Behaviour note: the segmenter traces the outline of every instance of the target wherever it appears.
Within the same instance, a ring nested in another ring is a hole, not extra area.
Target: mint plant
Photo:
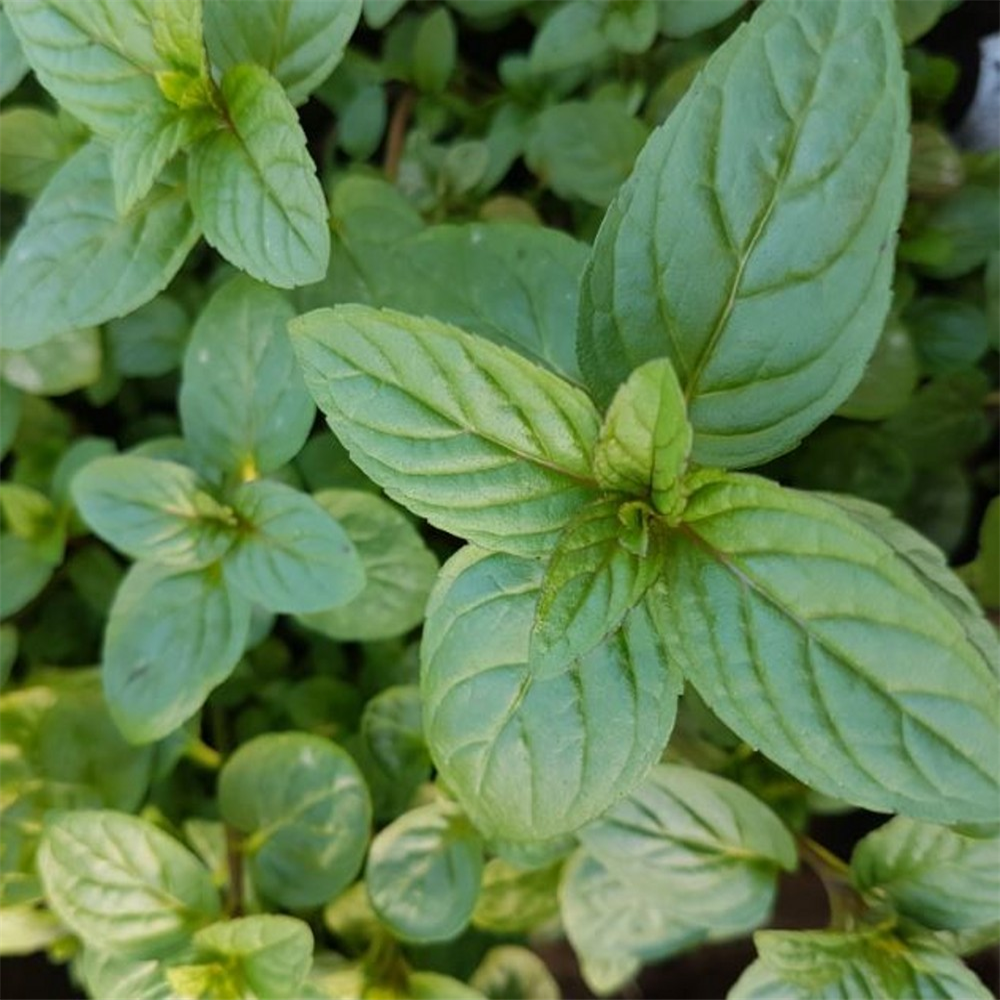
[[[732,974],[730,997],[989,997],[963,958],[998,942],[997,472],[981,449],[995,430],[996,156],[959,153],[938,117],[955,72],[916,44],[948,5],[929,1],[572,0],[542,5],[516,0],[253,0],[4,0],[0,17],[0,181],[4,199],[0,372],[0,780],[0,955],[46,951],[93,998],[559,997],[543,956],[568,945],[591,992],[618,995],[652,962],[754,932],[757,960]],[[767,929],[779,898],[802,890],[801,868],[817,873],[830,903],[828,926]],[[814,818],[861,808],[888,816],[855,843],[829,850]],[[494,67],[474,61],[472,37],[498,46]]]

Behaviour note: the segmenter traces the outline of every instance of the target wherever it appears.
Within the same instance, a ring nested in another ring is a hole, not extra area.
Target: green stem
[[[830,914],[830,930],[851,930],[860,923],[868,907],[851,882],[849,866],[820,844],[805,835],[797,838],[801,858],[818,876],[827,895]]]

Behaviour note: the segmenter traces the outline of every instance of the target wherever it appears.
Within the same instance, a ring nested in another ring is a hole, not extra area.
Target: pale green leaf
[[[107,150],[94,141],[72,156],[50,181],[8,249],[2,268],[3,295],[0,311],[6,349],[26,348],[68,331],[98,324],[133,311],[162,290],[177,272],[198,236],[183,188],[161,180],[126,217],[117,216]]]
[[[362,776],[348,754],[329,740],[299,733],[264,735],[242,745],[229,759],[221,772],[219,787],[220,812],[227,823],[250,835],[246,845],[251,873],[261,894],[279,905],[291,908],[318,906],[330,900],[349,885],[360,870],[368,843],[372,809]]]
[[[856,845],[851,860],[852,875],[860,888],[886,895],[898,912],[930,929],[965,930],[990,924],[997,920],[997,901],[1000,896],[1000,870],[997,865],[999,842],[996,837],[982,839],[970,837],[940,826],[898,817],[869,834]]]
[[[104,639],[103,662],[104,688],[111,713],[122,732],[133,742],[146,743],[164,737],[198,711],[211,691],[229,676],[243,652],[249,628],[250,603],[223,585],[216,567],[186,572],[149,562],[138,562],[126,573],[112,606]]]
[[[98,458],[86,465],[72,480],[72,494],[77,510],[92,530],[111,545],[134,559],[149,559],[179,568],[196,568],[214,562],[230,549],[236,538],[236,517],[231,509],[221,504],[201,488],[197,475],[189,467],[173,462],[129,455]]]
[[[597,494],[590,470],[592,448],[597,432],[597,414],[581,391],[512,352],[434,320],[356,306],[311,312],[291,322],[292,339],[310,391],[333,429],[348,448],[355,463],[392,496],[439,527],[488,547],[527,554],[545,553],[572,514]]]
[[[889,4],[788,2],[761,5],[750,21],[717,50],[680,104],[645,146],[631,178],[606,215],[583,280],[579,347],[582,370],[596,398],[605,404],[633,368],[655,357],[669,356],[684,389],[695,434],[693,459],[701,464],[750,465],[786,451],[841,403],[857,382],[880,333],[889,304],[893,237],[904,201],[907,154],[907,90],[898,40]]]
[[[700,695],[727,726],[791,773],[824,794],[877,810],[892,810],[939,822],[997,819],[996,762],[999,704],[996,678],[950,612],[929,591],[921,577],[882,540],[832,504],[746,475],[703,474],[685,510],[683,526],[670,536],[664,562],[667,599],[659,603],[663,628],[675,637],[673,649]]]
[[[318,3],[313,0],[257,0],[253,3],[234,3],[229,0],[204,0],[205,41],[214,64],[224,71],[242,63],[255,63],[267,69],[285,89],[292,104],[301,104],[317,86],[325,80],[340,61],[361,14],[362,0],[340,0]]]
[[[35,346],[18,351],[0,351],[0,372],[6,382],[31,394],[53,396],[62,395],[95,383],[100,378],[102,355],[99,329],[91,327],[66,332]]]
[[[44,950],[67,934],[66,930],[56,917],[46,909],[26,905],[0,908],[0,925],[3,929],[3,934],[0,938],[0,956],[21,956]]]
[[[231,498],[240,522],[240,535],[224,562],[225,578],[250,600],[274,612],[314,612],[351,601],[362,591],[365,583],[365,571],[359,554],[337,520],[311,497],[283,484],[264,479],[242,484]]]
[[[470,985],[492,1000],[509,1000],[516,997],[522,1000],[560,1000],[562,995],[558,983],[542,959],[527,948],[511,945],[492,947],[485,955],[470,979]]]
[[[208,872],[189,851],[161,830],[135,817],[108,811],[78,811],[58,815],[46,824],[39,850],[38,866],[49,904],[61,920],[88,945],[142,958],[161,957],[182,945],[197,927],[220,915],[219,897]]]
[[[36,199],[57,170],[74,151],[77,145],[69,135],[56,115],[35,106],[10,107],[0,114],[0,190]]]
[[[421,622],[429,593],[437,577],[438,562],[408,518],[392,504],[368,492],[338,489],[324,491],[315,495],[316,502],[339,522],[359,555],[365,576],[365,587],[348,603],[299,617],[305,625],[334,639],[361,641],[388,639],[405,633]]]
[[[499,857],[489,859],[484,868],[480,892],[472,918],[472,926],[497,934],[519,934],[528,933],[545,924],[552,922],[558,915],[558,902],[556,893],[562,868],[561,861],[536,869],[523,868]]]
[[[152,5],[149,0],[17,0],[4,8],[17,34],[26,57],[39,81],[58,100],[59,104],[98,134],[114,137],[129,127],[135,113],[165,103],[156,84],[155,74],[168,66],[155,50],[150,20]]]
[[[194,78],[205,78],[208,72],[203,35],[203,0],[152,0],[152,26],[154,47],[161,57],[175,69]]]
[[[325,275],[330,252],[330,238],[325,200],[297,116],[280,85],[263,67],[248,64],[233,67],[225,73],[220,84],[228,123],[200,142],[191,151],[188,174],[192,209],[208,241],[230,262],[265,283],[287,288],[318,281]]]
[[[4,9],[0,9],[0,98],[6,97],[19,83],[29,68],[19,42]]]
[[[446,563],[430,601],[421,650],[425,731],[439,773],[484,834],[519,842],[540,841],[568,833],[608,808],[640,780],[661,752],[672,726],[681,681],[667,654],[667,642],[645,601],[625,617],[618,631],[589,652],[540,678],[528,660],[528,646],[544,569],[540,562],[486,552],[469,546]]]
[[[114,950],[107,951],[88,946],[84,948],[82,954],[74,965],[74,972],[79,975],[91,997],[126,997],[130,1000],[177,1000],[166,979],[164,963],[154,959],[137,959]]]
[[[316,409],[305,387],[286,333],[286,325],[295,313],[283,294],[240,275],[220,287],[199,315],[185,354],[179,409],[185,437],[195,457],[208,468],[249,477],[274,471],[298,453],[308,436]]]
[[[290,916],[263,914],[215,923],[201,929],[195,934],[193,943],[200,952],[222,960],[251,995],[279,1000],[300,996],[299,990],[312,964],[313,938],[309,925]]]
[[[600,432],[594,458],[595,473],[603,487],[651,498],[654,506],[662,513],[669,514],[679,498],[681,476],[687,463],[692,444],[692,430],[686,416],[684,396],[670,361],[664,358],[645,363],[635,370],[617,392],[610,405]]]
[[[395,936],[404,940],[418,942],[453,940],[468,925],[478,894],[483,865],[482,843],[464,816],[452,803],[440,802],[409,811],[378,833],[372,842],[365,874],[367,889],[374,910]]]

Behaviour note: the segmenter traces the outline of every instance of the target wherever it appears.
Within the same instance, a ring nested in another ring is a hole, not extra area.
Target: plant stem
[[[225,908],[227,915],[231,917],[237,917],[242,915],[244,902],[243,897],[243,853],[240,835],[229,824],[225,824],[226,848],[228,879],[228,887]]]
[[[834,930],[849,930],[856,926],[867,909],[865,902],[851,883],[849,866],[819,843],[806,836],[799,836],[797,840],[801,857],[818,876],[827,894],[830,916],[830,928]]]
[[[385,174],[390,181],[395,181],[398,175],[399,167],[405,142],[407,128],[416,100],[416,92],[408,86],[400,96],[393,110],[387,133],[384,167]]]

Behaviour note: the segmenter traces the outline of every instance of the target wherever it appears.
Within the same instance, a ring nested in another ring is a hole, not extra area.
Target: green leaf
[[[908,330],[898,319],[890,318],[869,360],[862,376],[852,392],[837,411],[838,415],[857,420],[882,420],[901,410],[909,401],[919,381],[920,372],[915,350]]]
[[[412,60],[413,83],[422,91],[429,93],[439,93],[444,90],[455,67],[457,42],[454,22],[447,8],[439,8],[424,16],[417,28],[413,43]]]
[[[325,738],[299,734],[267,734],[242,745],[228,760],[219,777],[219,808],[225,821],[250,836],[245,845],[254,882],[261,893],[276,904],[295,909],[321,905],[336,896],[351,883],[361,868],[368,842],[372,810],[364,781],[347,752]]]
[[[134,817],[107,811],[79,811],[58,815],[47,823],[39,849],[38,866],[48,902],[62,921],[88,945],[142,958],[162,957],[183,944],[197,927],[219,916],[219,898],[207,870],[177,841],[152,825]]]
[[[288,613],[314,612],[351,601],[361,592],[365,584],[364,566],[357,551],[339,523],[313,498],[281,483],[259,480],[242,484],[232,496],[232,502],[240,520],[240,536],[224,562],[225,578],[250,600],[274,612]]]
[[[3,585],[0,589],[0,618],[6,618],[21,610],[42,591],[52,575],[54,566],[44,544],[5,531],[0,536],[0,576],[3,580]]]
[[[276,1000],[300,996],[301,987],[311,967],[313,951],[313,936],[308,924],[289,916],[263,914],[224,921],[204,927],[195,934],[193,943],[202,954],[225,963],[231,976],[237,980],[241,996],[247,993]]]
[[[561,198],[578,199],[601,208],[607,206],[629,174],[646,137],[646,127],[615,101],[572,101],[547,107],[535,120],[524,154],[529,168]]]
[[[96,997],[127,997],[131,1000],[175,1000],[175,995],[166,979],[164,963],[160,961],[136,959],[116,951],[105,951],[86,946],[74,966],[74,973],[78,973],[83,984],[90,995]]]
[[[351,600],[344,604],[299,617],[306,626],[334,639],[360,641],[388,639],[404,634],[421,622],[428,597],[437,576],[438,562],[408,518],[392,504],[370,493],[352,490],[327,490],[315,495],[316,502],[338,521],[358,553],[364,571],[365,587]]]
[[[898,912],[930,929],[963,930],[989,925],[997,919],[996,902],[1000,888],[1000,875],[996,863],[999,842],[996,837],[984,839],[973,838],[940,826],[897,817],[864,838],[856,845],[851,860],[852,877],[860,889],[886,895]]]
[[[881,331],[889,304],[893,237],[903,206],[907,157],[907,93],[898,40],[888,4],[818,3],[799,1],[765,5],[715,53],[675,111],[647,143],[631,177],[606,215],[583,280],[579,345],[581,368],[596,399],[605,404],[634,367],[659,356],[669,357],[683,386],[695,434],[693,460],[706,465],[752,465],[787,450],[842,403],[857,382]],[[746,155],[751,136],[759,141],[754,156]]]
[[[291,322],[292,339],[311,394],[357,465],[397,500],[435,525],[488,547],[526,554],[544,553],[573,513],[596,495],[590,472],[591,453],[597,433],[597,414],[582,392],[512,352],[440,322],[357,306],[311,312]]]
[[[663,33],[674,38],[685,38],[715,26],[734,14],[746,0],[660,0],[657,6],[660,29]]]
[[[228,124],[201,141],[191,150],[188,175],[192,208],[208,242],[231,263],[267,284],[288,288],[320,280],[326,273],[330,250],[326,203],[298,119],[280,84],[261,67],[247,64],[227,69],[220,83]]]
[[[15,438],[21,418],[21,391],[0,379],[0,458],[6,456]]]
[[[395,936],[415,942],[447,941],[455,938],[468,925],[478,894],[483,865],[482,842],[458,808],[446,802],[439,802],[410,811],[379,832],[372,842],[365,874],[368,893],[374,910]]]
[[[994,609],[1000,608],[1000,499],[994,497],[990,502],[983,516],[979,531],[979,547],[976,559],[963,570],[965,577],[973,588],[984,607]]]
[[[65,936],[66,930],[56,917],[46,909],[26,905],[0,908],[0,917],[3,923],[4,933],[0,945],[0,956],[25,956],[32,953],[45,950]]]
[[[996,247],[996,234],[1000,213],[1000,199],[993,188],[971,184],[961,188],[953,195],[936,203],[916,235],[900,243],[899,254],[901,260],[912,261],[916,268],[930,277],[941,280],[948,280],[960,277],[983,265]],[[925,249],[929,246],[933,250],[928,254]]]
[[[147,743],[167,735],[199,710],[211,691],[229,676],[243,652],[249,628],[250,607],[245,598],[223,586],[216,567],[186,572],[149,562],[138,562],[126,573],[112,606],[104,639],[103,662],[104,689],[112,715],[126,737],[136,743]]]
[[[185,437],[195,457],[206,467],[247,477],[272,472],[295,456],[306,441],[316,410],[303,382],[285,328],[295,311],[281,293],[240,275],[219,287],[199,316],[185,354],[179,409]]]
[[[472,926],[497,934],[519,934],[528,933],[545,924],[552,922],[558,915],[558,902],[556,892],[562,867],[561,862],[534,869],[523,868],[498,857],[489,860],[484,868],[480,891],[472,918]]]
[[[177,272],[198,236],[183,188],[161,181],[126,217],[117,216],[107,150],[93,141],[68,160],[46,187],[11,244],[0,272],[4,289],[1,314],[6,349],[28,348],[67,331],[100,324],[133,311],[161,291]]]
[[[234,4],[225,0],[204,0],[205,42],[213,62],[220,70],[226,71],[239,64],[255,63],[264,68],[283,86],[291,103],[297,105],[303,103],[314,89],[326,79],[340,61],[361,14],[361,0],[338,0],[334,3],[316,3],[311,0],[260,0],[252,4]]]
[[[946,373],[974,365],[987,350],[989,339],[989,322],[984,311],[968,301],[940,296],[926,296],[907,306],[905,317],[912,333],[914,344],[924,370],[931,374]]]
[[[6,382],[31,394],[53,396],[62,395],[95,383],[100,377],[102,360],[100,334],[96,328],[91,327],[66,332],[33,347],[18,351],[0,351],[0,372]]]
[[[563,531],[547,564],[538,599],[529,648],[529,664],[538,678],[561,673],[567,662],[611,641],[626,617],[655,582],[660,573],[662,552],[659,537],[650,537],[651,529],[645,522],[640,526],[641,546],[650,550],[637,552],[627,539],[627,529],[621,521],[620,499],[608,499],[585,507]]]
[[[544,567],[536,561],[485,552],[470,546],[460,551],[444,567],[430,602],[421,649],[425,731],[437,769],[483,834],[520,842],[545,840],[570,832],[603,811],[639,781],[660,753],[672,727],[680,683],[668,658],[666,640],[645,601],[626,615],[619,630],[588,653],[540,676],[527,657]]]
[[[950,5],[946,0],[893,0],[895,18],[902,41],[907,45],[911,44],[931,29],[948,9]]]
[[[0,190],[33,198],[37,197],[57,170],[75,150],[77,145],[56,115],[36,107],[12,107],[0,113]]]
[[[231,548],[236,537],[236,516],[230,508],[221,504],[201,488],[196,473],[186,466],[156,459],[127,455],[98,458],[87,464],[72,481],[72,497],[80,514],[94,532],[117,549],[135,559],[149,559],[178,568],[197,568],[216,561]]]
[[[692,429],[686,418],[684,397],[670,361],[663,358],[648,362],[635,370],[615,395],[604,419],[594,457],[594,468],[599,482],[606,488],[651,498],[654,506],[662,513],[669,514],[678,501],[680,492],[680,478],[687,463],[692,443]]]
[[[6,97],[20,82],[29,69],[20,44],[5,11],[0,8],[0,98]]]
[[[154,76],[167,66],[154,48],[151,24],[152,4],[145,0],[126,5],[112,0],[17,0],[4,7],[26,56],[40,83],[58,100],[59,104],[99,135],[113,137],[128,129],[136,113],[164,103]]]
[[[578,66],[597,63],[611,51],[610,43],[601,30],[602,4],[593,2],[564,4],[548,8],[551,12],[539,28],[533,39],[529,57],[529,66],[533,73],[540,74],[557,73]]]
[[[878,931],[851,933],[824,931],[803,932],[763,931],[754,935],[760,958],[745,971],[728,995],[728,1000],[837,1000],[841,998],[941,998],[959,1000],[988,1000],[991,994],[973,973],[954,956],[932,944],[915,944],[908,947],[889,935]]]
[[[470,979],[470,985],[492,1000],[508,1000],[515,997],[525,1000],[560,1000],[562,995],[558,984],[543,960],[528,948],[507,945],[490,948]]]
[[[701,696],[725,724],[784,768],[820,792],[877,810],[892,810],[939,822],[997,819],[995,754],[1000,703],[995,696],[997,680],[952,614],[929,591],[916,572],[883,541],[836,506],[750,476],[704,473],[690,498],[680,530],[670,536],[664,563],[667,600],[660,603],[663,629],[677,638],[672,648]]]
[[[429,778],[431,771],[431,762],[423,735],[420,694],[416,685],[396,685],[381,691],[366,703],[361,720],[360,732],[371,759],[389,781],[405,787],[412,787]]]
[[[105,328],[110,355],[116,370],[125,377],[157,377],[179,368],[190,326],[187,314],[182,306],[171,296],[163,294],[123,318],[111,321]]]

